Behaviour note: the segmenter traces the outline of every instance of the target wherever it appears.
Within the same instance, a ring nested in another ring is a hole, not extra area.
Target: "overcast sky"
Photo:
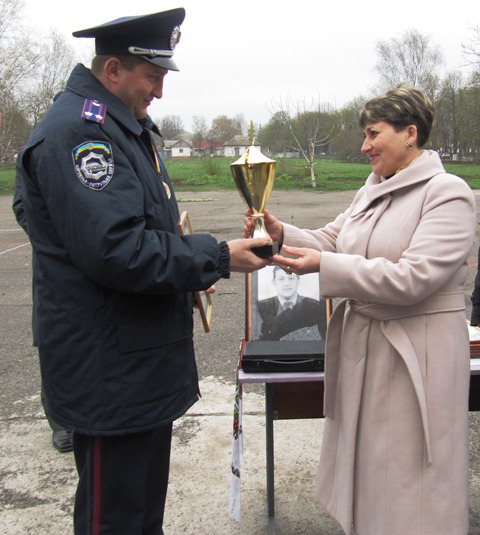
[[[473,37],[473,28],[480,24],[480,2],[476,0],[457,0],[443,7],[438,0],[407,1],[311,0],[178,0],[144,0],[136,2],[121,0],[103,0],[85,3],[60,0],[26,0],[27,22],[43,31],[54,28],[63,33],[78,53],[79,60],[90,62],[93,39],[74,39],[70,33],[124,16],[141,15],[178,7],[186,7],[186,17],[182,27],[182,38],[173,56],[181,72],[170,72],[166,78],[163,98],[150,106],[150,113],[156,121],[163,115],[178,114],[187,130],[192,127],[192,116],[204,116],[208,122],[219,115],[234,116],[241,113],[247,122],[253,120],[255,124],[265,124],[280,102],[320,101],[338,107],[361,95],[370,96],[377,78],[373,70],[377,58],[375,48],[376,42],[400,39],[407,30],[417,30],[429,36],[432,43],[439,45],[446,61],[446,70],[460,69],[466,75],[469,71],[462,56],[462,43],[467,44]]]

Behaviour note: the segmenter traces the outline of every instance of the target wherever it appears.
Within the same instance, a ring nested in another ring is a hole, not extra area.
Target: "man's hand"
[[[269,244],[270,240],[267,238],[247,238],[245,239],[238,239],[229,241],[228,245],[230,252],[230,271],[234,272],[249,273],[263,268],[271,263],[270,258],[259,258],[252,250],[253,247],[261,247]]]

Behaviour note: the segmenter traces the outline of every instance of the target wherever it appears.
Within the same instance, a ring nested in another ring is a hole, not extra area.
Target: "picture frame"
[[[241,367],[245,373],[265,373],[323,372],[325,364],[325,346],[327,325],[332,311],[331,299],[320,299],[320,277],[318,273],[308,274],[300,276],[275,265],[271,265],[246,276],[246,308],[245,343],[241,361]]]
[[[194,291],[195,305],[199,311],[204,329],[206,333],[210,332],[213,312],[213,302],[210,294],[205,291]],[[189,235],[194,233],[189,216],[187,211],[182,211],[178,223],[178,229],[181,235]]]
[[[317,273],[302,275],[288,274],[277,266],[267,266],[262,269],[246,275],[246,289],[245,304],[246,308],[245,321],[245,337],[247,341],[258,340],[281,341],[310,340],[321,340],[325,341],[327,324],[332,312],[332,299],[320,300],[320,277]],[[292,313],[285,315],[285,319],[280,326],[280,302],[283,296],[278,295],[281,285],[280,280],[275,284],[274,273],[280,274],[283,278],[290,278],[292,285],[296,279],[295,298],[295,305],[292,309]],[[316,318],[316,322],[311,321],[312,316]],[[274,314],[275,318],[269,317]]]

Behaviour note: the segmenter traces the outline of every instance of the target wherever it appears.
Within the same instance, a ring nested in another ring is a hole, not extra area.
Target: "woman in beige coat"
[[[361,151],[370,158],[372,172],[348,209],[324,228],[305,231],[280,222],[267,211],[264,219],[271,237],[283,243],[283,254],[271,258],[280,267],[298,274],[320,272],[321,298],[344,298],[334,310],[327,332],[325,395],[325,426],[318,478],[318,497],[347,534],[366,535],[468,535],[468,423],[469,345],[466,323],[464,284],[467,273],[467,259],[472,248],[476,225],[474,194],[462,179],[446,173],[436,152],[422,150],[429,136],[433,119],[433,107],[422,91],[401,87],[367,103],[359,119],[365,138]]]

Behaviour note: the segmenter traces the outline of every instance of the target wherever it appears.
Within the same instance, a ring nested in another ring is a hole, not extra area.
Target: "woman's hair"
[[[424,146],[428,140],[431,130],[434,118],[434,108],[432,103],[423,91],[409,87],[399,87],[389,91],[384,95],[375,98],[367,102],[360,114],[359,121],[360,127],[363,129],[366,125],[382,121],[389,123],[397,132],[410,125],[416,125],[418,134],[417,143],[420,148]]]

